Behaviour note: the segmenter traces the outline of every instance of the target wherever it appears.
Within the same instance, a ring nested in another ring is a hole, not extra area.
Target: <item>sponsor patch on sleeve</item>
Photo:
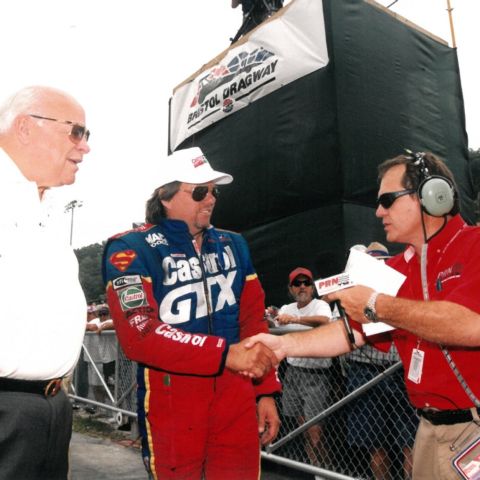
[[[117,290],[128,286],[135,285],[141,285],[141,279],[140,275],[128,275],[116,278],[112,281],[113,290]]]
[[[110,256],[110,263],[116,268],[120,271],[125,271],[133,262],[137,256],[133,250],[126,250],[124,251],[116,252]]]
[[[125,311],[144,306],[148,306],[147,296],[142,285],[134,286],[129,286],[122,289],[117,292],[121,307],[123,311]]]

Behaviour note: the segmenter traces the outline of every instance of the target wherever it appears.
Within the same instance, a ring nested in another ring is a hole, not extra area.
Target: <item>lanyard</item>
[[[449,352],[443,345],[439,345],[449,365],[465,392],[476,407],[480,407],[480,400],[475,395],[460,372]],[[423,296],[425,301],[429,300],[427,270],[427,258],[428,244],[422,244],[421,261],[421,275]],[[456,232],[456,233],[443,249],[438,260],[440,261],[444,253],[463,229]]]

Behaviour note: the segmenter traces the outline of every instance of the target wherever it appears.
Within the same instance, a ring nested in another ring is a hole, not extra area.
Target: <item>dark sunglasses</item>
[[[406,190],[384,193],[377,198],[377,209],[380,204],[383,208],[387,209],[391,207],[397,198],[406,195],[412,194],[417,191],[414,189],[406,189]]]
[[[69,121],[55,119],[53,118],[45,117],[33,114],[29,114],[29,116],[34,118],[39,119],[57,122],[62,124],[71,125],[71,130],[69,135],[69,139],[75,144],[80,143],[84,137],[87,142],[88,142],[90,136],[90,132],[85,126]]]
[[[209,187],[207,186],[197,186],[190,190],[185,190],[187,189],[181,190],[187,193],[191,193],[192,197],[193,200],[197,202],[204,200],[207,195],[209,191]],[[211,193],[215,199],[217,199],[220,193],[220,191],[218,187],[214,186],[211,191]]]
[[[298,287],[300,287],[301,285],[308,286],[306,287],[312,286],[312,281],[308,279],[304,280],[300,280],[296,279],[291,284],[291,286]]]

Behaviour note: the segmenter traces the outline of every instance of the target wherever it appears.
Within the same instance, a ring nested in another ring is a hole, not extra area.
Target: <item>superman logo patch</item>
[[[133,250],[124,250],[126,251],[115,252],[110,258],[110,263],[116,268],[123,273],[131,265],[137,256]]]

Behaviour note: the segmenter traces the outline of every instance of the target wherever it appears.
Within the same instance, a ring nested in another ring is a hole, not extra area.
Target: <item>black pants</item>
[[[0,480],[66,480],[68,472],[68,452],[72,427],[72,410],[70,402],[62,390],[55,397],[46,397],[40,394],[0,391]]]

